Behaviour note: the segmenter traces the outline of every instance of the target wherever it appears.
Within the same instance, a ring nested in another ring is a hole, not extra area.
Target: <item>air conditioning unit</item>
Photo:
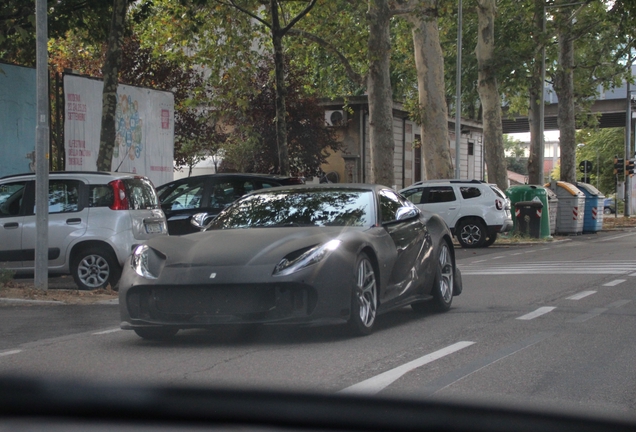
[[[343,126],[346,122],[346,112],[343,110],[325,110],[325,121],[326,125],[330,127],[339,126]]]

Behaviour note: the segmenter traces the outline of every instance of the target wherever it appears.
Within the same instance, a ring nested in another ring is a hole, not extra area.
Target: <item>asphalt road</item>
[[[255,328],[220,327],[217,331],[182,331],[171,342],[153,343],[140,339],[132,332],[119,330],[118,308],[112,305],[74,306],[0,306],[0,373],[57,376],[113,382],[257,387],[437,398],[544,406],[552,409],[567,408],[634,415],[636,411],[636,303],[636,231],[618,231],[573,237],[563,242],[546,245],[498,247],[476,250],[457,249],[458,260],[464,276],[464,293],[455,299],[449,313],[417,315],[409,307],[380,317],[375,333],[367,337],[351,338],[340,326],[305,329],[271,327]]]

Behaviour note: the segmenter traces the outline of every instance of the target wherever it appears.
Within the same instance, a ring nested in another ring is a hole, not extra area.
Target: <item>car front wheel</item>
[[[476,248],[481,247],[485,244],[487,236],[485,224],[477,219],[468,219],[460,222],[456,230],[458,241],[463,248]]]
[[[357,261],[355,272],[356,281],[352,294],[351,316],[349,320],[349,326],[355,334],[362,335],[367,335],[371,333],[375,322],[377,309],[377,298],[378,298],[376,277],[374,268],[367,254],[361,253]]]
[[[95,246],[80,251],[74,257],[71,263],[71,271],[75,282],[80,290],[92,290],[107,287],[110,283],[111,287],[115,286],[119,279],[121,272],[121,268],[113,252]]]

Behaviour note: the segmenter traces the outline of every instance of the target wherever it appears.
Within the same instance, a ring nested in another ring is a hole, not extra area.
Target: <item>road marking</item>
[[[634,277],[632,276],[636,276],[636,272],[634,273],[629,274],[629,276]]]
[[[510,254],[513,256],[521,255],[524,253],[522,252],[517,252],[519,253]]]
[[[606,306],[602,308],[595,308],[569,321],[569,322],[578,323],[584,322],[600,315],[607,311],[611,308],[617,308],[622,306],[631,302],[631,300],[620,300]]]
[[[563,274],[582,275],[586,274],[599,275],[605,274],[614,275],[625,275],[634,273],[636,270],[636,262],[632,261],[595,261],[591,262],[569,261],[551,261],[516,263],[504,263],[485,265],[474,265],[468,264],[459,266],[463,275],[482,275],[486,276],[499,275],[518,275],[525,274],[538,275],[542,274],[546,275]]]
[[[379,392],[391,384],[410,371],[432,362],[474,344],[476,342],[466,341],[462,341],[429,354],[385,372],[341,390],[337,393],[358,394],[362,394],[371,395]]]
[[[121,331],[121,328],[117,328],[115,329],[107,330],[99,332],[93,333],[91,334],[96,335],[100,335],[112,333]]]
[[[596,291],[582,291],[582,292],[566,298],[566,299],[571,300],[579,300],[586,297],[594,294],[598,292]]]
[[[23,351],[21,350],[9,350],[11,351],[0,352],[0,357],[2,357],[10,355],[17,354]]]
[[[493,257],[492,260],[495,260],[500,259],[506,257],[504,256],[495,256],[497,257]]]
[[[541,333],[521,341],[510,345],[498,351],[491,355],[475,361],[461,368],[447,374],[427,384],[422,390],[421,394],[425,396],[429,396],[459,381],[488,366],[519,352],[540,342],[554,335],[554,333]]]
[[[515,318],[518,320],[530,320],[538,317],[548,313],[557,308],[555,307],[541,307],[536,310],[523,316]]]
[[[610,237],[599,240],[597,241],[601,242],[610,241],[617,239],[635,235],[634,233],[629,233],[631,234],[626,234]]]
[[[626,281],[625,279],[619,279],[603,284],[603,286],[607,286],[610,287],[618,285]]]
[[[474,261],[470,264],[483,263],[481,262],[485,262],[488,260],[483,259],[485,260],[480,260]]]

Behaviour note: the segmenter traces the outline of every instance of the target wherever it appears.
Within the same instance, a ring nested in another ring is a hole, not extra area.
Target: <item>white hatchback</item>
[[[104,287],[109,284],[114,287],[119,280],[123,263],[135,246],[156,235],[167,235],[167,226],[165,216],[159,205],[157,194],[151,182],[145,177],[132,174],[97,172],[50,172],[49,179],[48,255],[49,273],[70,273],[80,289],[95,289]],[[35,173],[4,177],[0,179],[0,268],[10,269],[20,273],[33,273],[34,269],[36,236]]]
[[[510,231],[513,227],[513,223],[510,209],[510,201],[500,189],[495,185],[476,180],[429,180],[415,183],[399,192],[418,207],[438,214],[442,217],[458,240],[462,247],[469,248],[490,246],[496,240],[498,233]]]

